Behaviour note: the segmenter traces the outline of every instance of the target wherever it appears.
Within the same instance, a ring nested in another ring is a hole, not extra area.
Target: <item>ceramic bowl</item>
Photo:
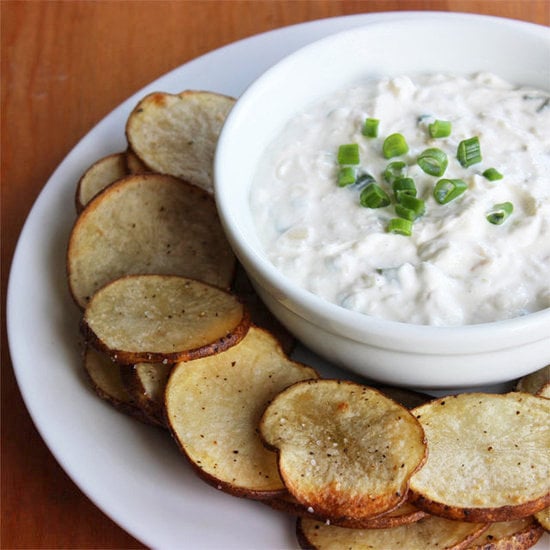
[[[215,190],[219,213],[230,243],[261,297],[274,314],[309,348],[333,363],[380,382],[413,387],[445,389],[497,384],[517,378],[550,362],[550,309],[507,320],[455,327],[424,326],[384,320],[342,308],[304,290],[280,273],[269,260],[259,240],[251,212],[249,195],[255,172],[266,147],[295,113],[334,91],[366,77],[435,72],[472,73],[489,70],[512,82],[549,89],[550,30],[542,27],[512,20],[476,15],[425,12],[421,15],[404,13],[402,19],[372,24],[333,35],[302,48],[273,66],[254,82],[237,101],[222,130],[215,158]]]

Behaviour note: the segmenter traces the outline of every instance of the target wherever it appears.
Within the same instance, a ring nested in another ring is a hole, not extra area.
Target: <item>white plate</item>
[[[118,107],[85,136],[58,167],[37,199],[23,228],[13,260],[7,296],[7,326],[11,355],[17,380],[26,405],[38,430],[59,463],[86,495],[121,527],[152,548],[251,549],[270,549],[297,548],[293,520],[258,503],[232,497],[217,491],[197,478],[166,433],[139,423],[117,412],[91,392],[83,376],[78,345],[78,313],[69,296],[65,278],[65,253],[69,232],[75,217],[73,207],[76,182],[87,167],[102,156],[125,149],[124,126],[128,115],[141,96],[156,90],[178,92],[184,89],[204,89],[237,96],[268,67],[292,51],[312,41],[334,32],[383,20],[406,17],[422,17],[421,13],[400,12],[332,18],[284,28],[249,38],[207,54],[172,71],[141,90]],[[303,348],[298,350],[298,358],[316,367],[325,375],[349,376],[324,363]]]

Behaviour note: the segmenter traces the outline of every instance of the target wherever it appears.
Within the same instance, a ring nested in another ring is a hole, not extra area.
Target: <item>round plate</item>
[[[207,54],[172,71],[136,93],[107,116],[78,143],[53,174],[33,206],[20,237],[13,260],[7,295],[7,324],[9,344],[16,377],[26,405],[37,428],[58,462],[87,496],[120,526],[149,547],[160,548],[194,547],[203,549],[256,548],[271,549],[296,548],[294,520],[259,503],[229,496],[214,489],[197,478],[166,432],[144,425],[119,413],[101,400],[90,390],[83,373],[80,353],[78,328],[79,314],[69,295],[65,277],[65,251],[70,230],[75,218],[73,207],[76,182],[87,167],[100,157],[126,149],[124,126],[130,111],[141,97],[152,91],[180,92],[184,89],[202,89],[237,96],[268,67],[292,51],[312,41],[341,30],[394,18],[422,17],[421,13],[399,12],[333,18],[283,28],[246,39]],[[305,349],[299,347],[296,359],[309,363],[325,375],[351,377],[325,363]]]

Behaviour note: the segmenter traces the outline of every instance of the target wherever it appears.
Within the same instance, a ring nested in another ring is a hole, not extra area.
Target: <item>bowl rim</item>
[[[220,134],[214,159],[214,192],[220,219],[233,250],[252,280],[269,289],[285,307],[311,323],[350,339],[392,348],[397,344],[401,349],[414,352],[430,346],[429,352],[451,354],[464,352],[464,338],[468,339],[469,348],[474,347],[480,352],[512,347],[520,343],[533,342],[550,336],[550,307],[518,317],[474,324],[451,326],[421,325],[386,319],[354,311],[332,303],[299,286],[277,269],[268,259],[263,257],[235,223],[239,213],[229,200],[230,184],[224,176],[226,149],[233,139],[232,134],[250,98],[265,86],[270,77],[305,52],[336,40],[340,40],[342,36],[362,33],[371,28],[399,24],[411,25],[424,24],[428,21],[468,24],[474,21],[495,25],[507,26],[511,29],[524,31],[547,40],[550,49],[550,30],[543,26],[524,21],[488,15],[465,13],[424,11],[420,12],[403,12],[403,17],[390,21],[371,22],[359,27],[338,32],[310,43],[283,58],[265,71],[248,86],[228,115]],[[506,342],[503,347],[502,335],[506,334]]]

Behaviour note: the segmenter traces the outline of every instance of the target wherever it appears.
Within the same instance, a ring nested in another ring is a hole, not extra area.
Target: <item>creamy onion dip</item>
[[[293,117],[265,152],[252,185],[250,201],[259,238],[272,264],[306,290],[345,308],[382,318],[417,324],[452,326],[487,322],[514,317],[550,307],[550,94],[546,91],[516,87],[491,73],[463,76],[441,74],[397,77],[365,82],[336,93]],[[388,221],[396,216],[394,206],[367,208],[359,204],[359,186],[338,187],[337,147],[349,143],[359,143],[361,169],[372,175],[380,186],[391,191],[381,175],[390,161],[403,160],[408,164],[406,176],[414,178],[419,196],[425,200],[426,213],[415,221],[410,237],[387,232]],[[431,195],[438,178],[427,174],[416,164],[417,155],[428,147],[438,147],[447,153],[449,162],[444,177],[464,179],[468,188],[459,198],[441,206]],[[465,168],[455,159],[458,142],[473,136],[479,137],[483,161]],[[383,139],[394,132],[405,136],[410,151],[389,161],[381,154]],[[513,212],[501,226],[487,222],[486,215],[493,205],[505,202],[513,203]],[[427,126],[436,119],[452,122],[450,137],[430,139]],[[379,119],[378,137],[369,138],[360,133],[366,117]],[[504,177],[492,182],[481,174],[488,168],[496,168]]]

